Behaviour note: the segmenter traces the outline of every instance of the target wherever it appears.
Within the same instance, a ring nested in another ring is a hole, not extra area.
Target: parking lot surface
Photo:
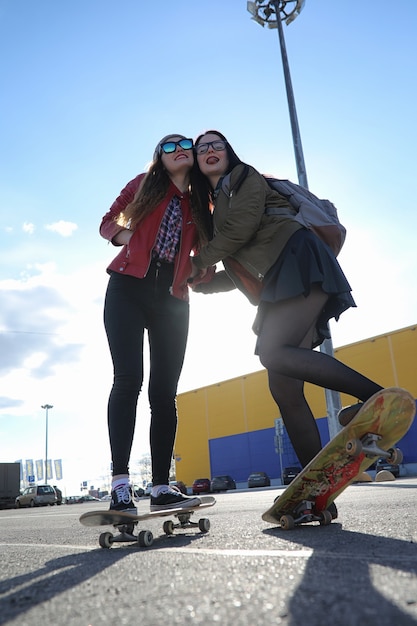
[[[274,624],[289,626],[333,624],[339,626],[405,626],[417,623],[417,479],[409,478],[385,483],[368,483],[350,486],[338,499],[339,518],[327,527],[314,524],[286,531],[263,522],[260,516],[282,488],[239,490],[216,495],[217,504],[203,513],[211,522],[211,531],[202,534],[198,529],[180,530],[170,537],[162,532],[163,519],[153,519],[139,528],[152,530],[154,542],[150,548],[141,548],[136,544],[115,544],[109,549],[99,548],[98,538],[103,529],[82,527],[78,517],[88,510],[108,508],[108,503],[100,503],[18,510],[0,511],[0,624],[56,626],[96,626],[115,624],[158,626],[176,624],[220,624],[228,626],[260,626]],[[149,511],[149,498],[142,498],[139,504],[140,513]]]

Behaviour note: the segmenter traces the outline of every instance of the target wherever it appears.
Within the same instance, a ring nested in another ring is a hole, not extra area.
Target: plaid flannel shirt
[[[153,258],[161,261],[170,263],[174,262],[175,257],[178,252],[181,235],[182,225],[182,216],[179,197],[174,196],[167,207],[159,229],[154,247],[152,253]]]

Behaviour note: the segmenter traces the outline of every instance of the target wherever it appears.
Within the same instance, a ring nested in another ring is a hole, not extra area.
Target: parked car
[[[400,468],[398,464],[390,464],[387,460],[382,457],[377,460],[376,465],[376,471],[379,472],[379,471],[386,470],[390,472],[397,478],[400,476]]]
[[[65,503],[68,504],[75,504],[79,502],[80,496],[67,496],[65,499]]]
[[[270,479],[268,475],[264,472],[255,472],[250,474],[248,478],[248,488],[263,487],[270,486]]]
[[[16,497],[16,508],[25,507],[29,507],[53,505],[57,502],[57,498],[56,493],[53,487],[49,485],[40,485],[36,486],[31,486],[26,488],[21,495]]]
[[[197,478],[193,483],[192,487],[192,491],[193,495],[200,493],[210,493],[210,487],[211,489],[210,480],[207,478]]]
[[[169,485],[173,487],[176,487],[182,493],[186,495],[187,495],[187,488],[183,481],[170,481]]]
[[[234,480],[231,476],[227,475],[215,476],[211,481],[211,489],[212,493],[229,490],[236,489],[236,484]]]
[[[301,467],[297,466],[288,466],[283,469],[282,476],[282,484],[284,485],[288,485],[301,471]]]
[[[87,494],[80,497],[79,498],[77,502],[79,503],[88,502],[98,502],[101,500],[98,498]]]
[[[53,486],[57,497],[57,501],[56,503],[57,505],[61,505],[63,501],[63,497],[62,492],[56,485]]]
[[[100,499],[95,497],[88,494],[87,495],[77,496],[69,496],[65,498],[65,503],[68,504],[75,504],[87,502],[100,502]]]
[[[150,496],[152,490],[153,484],[152,482],[148,482],[145,488],[144,493],[145,496]]]

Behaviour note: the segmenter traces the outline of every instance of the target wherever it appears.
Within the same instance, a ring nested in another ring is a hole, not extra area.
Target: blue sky
[[[277,31],[264,29],[250,19],[245,0],[163,0],[156,2],[93,0],[0,0],[0,59],[2,83],[0,129],[1,262],[0,267],[0,461],[44,458],[44,403],[53,404],[49,421],[49,457],[62,458],[65,489],[74,491],[81,480],[98,482],[108,474],[109,454],[106,425],[106,407],[112,372],[102,322],[103,298],[107,280],[105,269],[115,252],[98,234],[99,221],[123,186],[149,164],[156,142],[167,133],[177,132],[194,137],[205,129],[216,128],[224,132],[240,157],[266,173],[297,180]],[[414,175],[416,135],[417,7],[415,0],[403,0],[398,7],[387,1],[355,4],[347,0],[307,0],[300,16],[284,29],[310,190],[335,202],[349,235],[339,259],[353,289],[358,308],[348,312],[331,328],[335,347],[417,323],[415,232],[417,227]],[[238,292],[219,296],[193,295],[188,349],[179,391],[186,391],[262,368],[253,353],[254,337],[250,329],[255,310]],[[132,466],[148,448],[148,409],[145,395],[140,402]]]

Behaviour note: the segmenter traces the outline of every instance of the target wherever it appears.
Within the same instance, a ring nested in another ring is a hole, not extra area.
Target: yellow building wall
[[[176,461],[176,477],[190,487],[195,478],[211,478],[209,446],[209,440],[274,427],[274,421],[279,415],[279,411],[269,392],[267,370],[262,370],[181,394],[177,396],[178,416],[178,428],[174,454]],[[417,326],[410,327],[335,349],[335,357],[350,367],[360,372],[385,387],[397,386],[407,388],[416,398],[417,394]],[[305,387],[306,398],[316,418],[325,417],[327,413],[325,394],[323,389],[307,383]],[[355,402],[357,399],[341,393],[342,407]]]
[[[247,428],[247,424],[244,397],[244,391],[241,378],[237,378],[213,385],[206,388],[207,409],[209,417],[209,439],[222,437],[239,432],[246,432]]]
[[[209,439],[208,422],[208,414],[206,406],[206,387],[178,395],[177,401],[178,411],[178,428],[174,453],[176,461],[176,476],[178,480],[183,480],[188,486],[197,478],[210,477],[210,463],[208,443]]]
[[[349,366],[375,381],[383,387],[397,386],[405,388],[416,397],[417,393],[417,366],[416,362],[417,348],[417,325],[348,345],[335,350],[335,357]],[[350,404],[354,399],[350,396],[341,393],[342,405]]]
[[[268,380],[265,370],[242,376],[242,387],[243,399],[246,415],[246,424],[248,432],[265,428],[269,428],[271,423],[271,416],[278,417],[278,409],[269,391]]]

